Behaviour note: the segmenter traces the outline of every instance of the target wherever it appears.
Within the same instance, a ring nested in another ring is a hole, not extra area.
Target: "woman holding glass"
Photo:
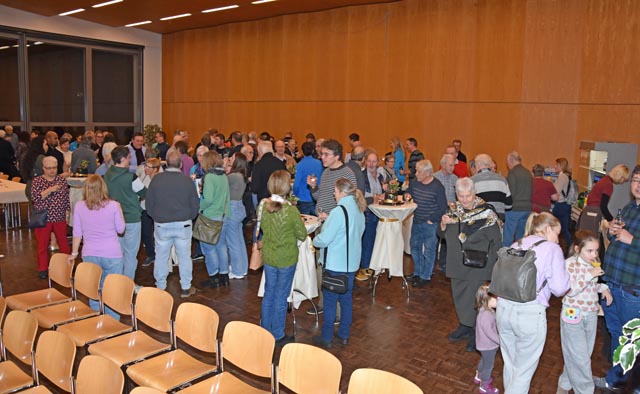
[[[313,245],[319,248],[327,248],[324,270],[331,275],[347,274],[347,291],[342,295],[323,288],[322,292],[324,300],[324,318],[321,336],[313,336],[313,343],[325,348],[331,347],[334,335],[334,323],[336,319],[337,304],[340,303],[341,316],[337,336],[341,344],[347,345],[349,341],[352,318],[352,295],[355,273],[359,269],[361,255],[362,237],[365,227],[365,219],[364,214],[367,204],[361,192],[356,188],[352,182],[344,178],[340,178],[336,181],[334,189],[334,197],[337,203],[336,208],[332,209],[325,222],[321,233],[314,238]]]
[[[247,275],[248,263],[247,251],[243,233],[243,221],[246,216],[246,211],[242,199],[247,183],[247,160],[244,154],[237,152],[229,159],[230,163],[227,175],[229,183],[231,215],[225,218],[224,222],[226,239],[231,265],[230,279],[242,279]]]
[[[284,344],[294,338],[285,335],[285,328],[287,305],[287,299],[291,291],[298,258],[298,249],[297,242],[305,239],[307,235],[305,227],[298,210],[287,201],[285,197],[289,194],[291,176],[289,172],[284,170],[277,170],[271,176],[266,184],[271,196],[262,200],[259,206],[261,221],[260,228],[263,233],[263,245],[262,249],[264,265],[265,286],[261,312],[261,326],[271,332],[278,344]]]

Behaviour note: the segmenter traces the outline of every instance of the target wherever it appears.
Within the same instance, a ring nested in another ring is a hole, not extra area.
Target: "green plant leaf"
[[[628,336],[629,335],[634,331],[639,328],[640,328],[640,318],[634,318],[626,323],[623,327],[623,334]]]
[[[632,344],[623,345],[619,355],[620,359],[620,365],[622,368],[624,373],[628,372],[632,368],[636,358],[637,354],[636,347]]]
[[[632,333],[631,338],[631,342],[635,342],[634,343],[640,338],[640,328],[636,328]]]
[[[624,345],[628,343],[629,342],[629,338],[625,336],[620,336],[619,339],[619,343],[620,345]]]
[[[620,344],[615,350],[612,357],[614,366],[620,364],[620,354],[624,345]],[[621,336],[620,339],[625,338],[626,340],[626,337]]]

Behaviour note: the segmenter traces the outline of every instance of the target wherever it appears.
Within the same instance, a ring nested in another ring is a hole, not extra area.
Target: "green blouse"
[[[297,240],[303,241],[307,237],[306,229],[302,220],[299,212],[294,206],[284,203],[282,209],[272,213],[267,210],[266,201],[262,206],[261,228],[263,232],[263,259],[264,263],[277,268],[285,268],[297,263],[298,257],[298,253]]]

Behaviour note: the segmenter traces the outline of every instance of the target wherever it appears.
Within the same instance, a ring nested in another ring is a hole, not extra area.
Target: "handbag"
[[[349,278],[347,273],[332,274],[323,268],[322,277],[322,288],[328,291],[338,294],[344,294],[348,291],[349,283]],[[342,205],[338,205],[343,211],[345,217],[346,231],[347,264],[347,271],[348,273],[349,259],[349,226],[348,215],[346,210]]]
[[[261,268],[264,264],[263,260],[262,251],[262,243],[259,239],[260,228],[263,206],[265,205],[262,200],[259,205],[257,212],[257,219],[256,226],[254,232],[254,241],[252,245],[249,268],[252,270],[257,270]]]
[[[215,245],[219,241],[223,225],[223,221],[219,220],[213,220],[208,218],[201,213],[197,217],[193,230],[193,238],[206,243]]]
[[[41,228],[45,227],[47,223],[47,218],[48,210],[49,209],[45,208],[41,210],[34,209],[31,212],[29,220],[28,225],[29,229]]]
[[[463,244],[459,237],[458,237],[461,247],[463,258],[463,265],[467,267],[473,268],[477,268],[481,269],[485,267],[488,261],[488,251],[477,250],[469,249],[465,249]],[[458,223],[459,231],[459,235],[461,225],[459,219]]]

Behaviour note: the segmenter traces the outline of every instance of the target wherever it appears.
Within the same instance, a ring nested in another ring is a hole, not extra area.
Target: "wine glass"
[[[596,256],[592,262],[591,263],[592,266],[595,267],[601,267],[601,262],[599,256]]]

